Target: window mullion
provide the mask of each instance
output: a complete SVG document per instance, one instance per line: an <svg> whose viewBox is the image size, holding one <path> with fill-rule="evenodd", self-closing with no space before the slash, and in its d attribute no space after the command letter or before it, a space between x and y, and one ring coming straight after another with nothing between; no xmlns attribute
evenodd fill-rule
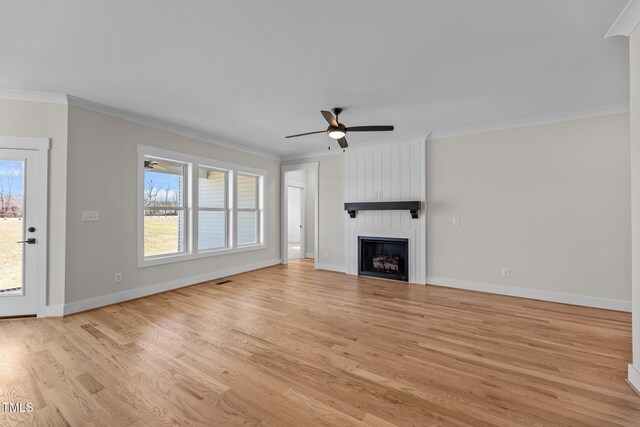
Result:
<svg viewBox="0 0 640 427"><path fill-rule="evenodd" d="M191 207L189 216L191 217L191 227L189 231L192 253L199 253L199 211L199 166L190 162L191 173L190 174L191 180L190 184L191 190Z"/></svg>

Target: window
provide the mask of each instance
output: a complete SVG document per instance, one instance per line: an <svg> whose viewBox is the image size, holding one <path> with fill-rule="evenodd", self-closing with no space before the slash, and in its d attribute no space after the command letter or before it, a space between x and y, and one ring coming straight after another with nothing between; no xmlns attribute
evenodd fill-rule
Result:
<svg viewBox="0 0 640 427"><path fill-rule="evenodd" d="M237 174L237 224L238 244L239 246L255 244L259 241L260 227L259 221L261 216L259 195L260 193L260 177L242 174Z"/></svg>
<svg viewBox="0 0 640 427"><path fill-rule="evenodd" d="M202 250L219 249L228 247L228 219L229 215L227 190L228 186L228 171L214 169L200 166L198 170L199 205L198 208L198 249Z"/></svg>
<svg viewBox="0 0 640 427"><path fill-rule="evenodd" d="M140 145L138 149L140 162L139 191L140 209L138 267L264 248L263 226L264 222L264 187L265 171Z"/></svg>
<svg viewBox="0 0 640 427"><path fill-rule="evenodd" d="M185 165L177 162L145 157L144 162L144 253L145 257L181 253L185 253L185 202L184 197Z"/></svg>

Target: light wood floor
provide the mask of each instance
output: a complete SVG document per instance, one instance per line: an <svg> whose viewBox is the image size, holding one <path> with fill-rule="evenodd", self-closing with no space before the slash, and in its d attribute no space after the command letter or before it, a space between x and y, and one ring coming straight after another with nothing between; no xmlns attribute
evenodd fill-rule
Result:
<svg viewBox="0 0 640 427"><path fill-rule="evenodd" d="M9 415L0 409L0 425L151 425L356 425L385 426L395 425L498 426L547 425L598 426L617 425L640 426L640 400L624 382L631 349L630 314L449 289L362 278L313 270L311 262L301 261L231 277L231 282L220 285L207 283L58 319L0 320L0 401L33 402L34 413Z"/></svg>

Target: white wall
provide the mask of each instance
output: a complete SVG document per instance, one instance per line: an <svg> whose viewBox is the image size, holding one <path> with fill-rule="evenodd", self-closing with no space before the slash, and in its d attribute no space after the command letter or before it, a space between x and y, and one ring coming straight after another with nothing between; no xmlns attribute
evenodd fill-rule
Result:
<svg viewBox="0 0 640 427"><path fill-rule="evenodd" d="M67 181L66 176L67 154L67 106L60 104L8 100L0 99L0 135L7 136L41 137L50 138L49 167L49 194L48 227L49 231L48 242L48 276L47 305L60 305L64 302L65 282L65 233Z"/></svg>
<svg viewBox="0 0 640 427"><path fill-rule="evenodd" d="M319 162L318 178L319 200L319 226L318 238L319 254L316 253L318 268L345 271L345 219L347 215L344 210L345 160L344 152L334 154L282 161L284 165ZM309 231L313 227L307 227Z"/></svg>
<svg viewBox="0 0 640 427"><path fill-rule="evenodd" d="M316 196L315 189L316 184L315 181L316 180L314 172L307 169L306 173L305 198L306 225L305 230L305 256L309 258L315 258L315 231L315 201Z"/></svg>
<svg viewBox="0 0 640 427"><path fill-rule="evenodd" d="M630 215L629 114L619 114L428 141L428 274L432 283L464 281L614 300L625 306L631 299L630 279L631 263ZM511 268L511 278L501 278L502 268ZM452 226L452 217L460 218L460 227Z"/></svg>
<svg viewBox="0 0 640 427"><path fill-rule="evenodd" d="M631 180L632 222L632 332L633 340L633 363L629 369L629 378L640 391L640 28L636 28L630 36L630 61L631 73L630 87L631 117L630 123L631 143Z"/></svg>
<svg viewBox="0 0 640 427"><path fill-rule="evenodd" d="M302 209L301 200L302 191L300 188L288 186L288 215L287 219L288 223L288 242L296 243L300 243L301 235L300 230Z"/></svg>
<svg viewBox="0 0 640 427"><path fill-rule="evenodd" d="M69 111L69 126L67 224L67 245L66 262L67 278L65 302L70 303L130 290L132 296L138 289L162 283L177 282L218 272L279 262L279 161L215 145L80 108L70 106ZM141 268L137 267L137 144L162 148L267 170L266 191L266 249ZM79 222L82 209L100 211L100 222ZM114 284L114 272L123 272L123 284Z"/></svg>
<svg viewBox="0 0 640 427"><path fill-rule="evenodd" d="M426 144L425 137L414 137L379 143L350 147L347 153L345 202L419 201L424 205L426 200ZM355 218L347 218L347 274L358 274L358 236L367 236L401 238L408 238L408 282L424 284L426 280L426 214L422 208L417 219L413 219L408 210L372 211L358 211Z"/></svg>

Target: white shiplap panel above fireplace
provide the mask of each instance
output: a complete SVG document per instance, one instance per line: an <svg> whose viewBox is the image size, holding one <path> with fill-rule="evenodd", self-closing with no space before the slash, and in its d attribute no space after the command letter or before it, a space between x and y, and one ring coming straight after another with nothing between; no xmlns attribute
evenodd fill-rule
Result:
<svg viewBox="0 0 640 427"><path fill-rule="evenodd" d="M368 236L409 238L409 283L426 284L426 137L414 137L380 143L356 146L347 150L347 176L345 194L346 202L405 201L418 200L423 203L418 219L412 219L408 211L358 211L355 220L346 216L348 234L347 243L347 274L358 274L358 236Z"/></svg>

